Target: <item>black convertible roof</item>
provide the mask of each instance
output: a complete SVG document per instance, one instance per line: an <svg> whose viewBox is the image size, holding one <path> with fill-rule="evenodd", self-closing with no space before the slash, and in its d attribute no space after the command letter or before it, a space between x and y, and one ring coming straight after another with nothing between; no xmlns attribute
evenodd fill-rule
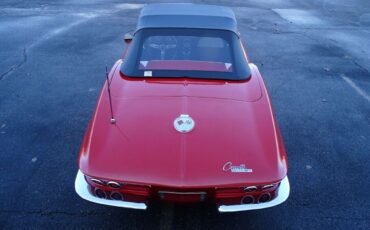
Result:
<svg viewBox="0 0 370 230"><path fill-rule="evenodd" d="M139 17L139 21L137 26L137 30L145 28L191 28L214 29L227 30L235 32L237 35L237 24L235 16L233 12L230 8L226 7L210 5L201 5L189 3L164 3L160 4L151 4L146 6L142 9Z"/></svg>

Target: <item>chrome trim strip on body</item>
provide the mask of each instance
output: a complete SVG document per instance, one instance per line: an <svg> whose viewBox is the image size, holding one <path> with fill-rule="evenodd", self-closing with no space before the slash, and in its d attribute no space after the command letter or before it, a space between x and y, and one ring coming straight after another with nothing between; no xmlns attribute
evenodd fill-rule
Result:
<svg viewBox="0 0 370 230"><path fill-rule="evenodd" d="M287 200L289 196L290 192L290 186L289 181L287 175L281 182L281 183L278 189L278 196L276 197L272 200L268 202L253 204L249 204L229 205L222 205L218 207L219 212L234 212L251 210L267 208L275 206L280 204Z"/></svg>
<svg viewBox="0 0 370 230"><path fill-rule="evenodd" d="M106 205L126 208L139 209L143 210L147 209L147 205L143 203L139 203L131 202L116 200L110 200L96 197L91 194L89 190L89 186L84 177L84 174L79 170L76 177L75 184L75 190L78 195L82 198L91 202Z"/></svg>

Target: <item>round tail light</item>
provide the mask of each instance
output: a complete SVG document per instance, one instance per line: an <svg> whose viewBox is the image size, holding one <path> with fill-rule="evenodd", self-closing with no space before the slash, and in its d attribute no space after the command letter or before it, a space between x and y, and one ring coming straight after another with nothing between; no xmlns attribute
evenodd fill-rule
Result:
<svg viewBox="0 0 370 230"><path fill-rule="evenodd" d="M271 199L271 195L269 193L265 193L263 194L259 197L258 201L262 203L265 202L269 201Z"/></svg>
<svg viewBox="0 0 370 230"><path fill-rule="evenodd" d="M112 198L110 199L117 200L123 200L123 197L121 193L117 192L112 192L110 196Z"/></svg>
<svg viewBox="0 0 370 230"><path fill-rule="evenodd" d="M245 196L241 199L241 203L244 204L249 204L254 203L254 198L251 196Z"/></svg>
<svg viewBox="0 0 370 230"><path fill-rule="evenodd" d="M106 194L104 190L97 188L96 187L95 192L96 196L100 198L106 198L107 195Z"/></svg>

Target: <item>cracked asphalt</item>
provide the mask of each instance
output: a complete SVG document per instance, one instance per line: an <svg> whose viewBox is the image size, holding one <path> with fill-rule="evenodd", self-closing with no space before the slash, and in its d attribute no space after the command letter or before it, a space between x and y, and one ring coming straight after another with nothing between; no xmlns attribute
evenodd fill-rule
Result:
<svg viewBox="0 0 370 230"><path fill-rule="evenodd" d="M83 135L93 111L104 79L105 66L111 67L124 51L123 33L135 28L139 11L147 1L126 2L115 0L48 1L44 0L2 0L0 6L0 229L81 229L295 229L370 229L369 163L370 145L370 2L366 0L285 0L191 1L196 3L217 4L231 6L236 13L241 34L251 59L260 69L266 82L288 153L291 196L285 204L269 209L237 213L219 214L213 205L188 205L154 204L146 211L137 211L97 205L80 199L74 191L74 181L77 170L77 155Z"/></svg>

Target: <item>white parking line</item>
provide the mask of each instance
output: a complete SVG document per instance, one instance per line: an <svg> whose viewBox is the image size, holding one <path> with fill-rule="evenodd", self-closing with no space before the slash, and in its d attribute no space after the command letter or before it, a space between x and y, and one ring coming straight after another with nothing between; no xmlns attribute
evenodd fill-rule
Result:
<svg viewBox="0 0 370 230"><path fill-rule="evenodd" d="M94 14L87 16L82 19L69 24L52 30L42 36L37 40L29 45L28 48L29 49L33 48L36 46L37 46L43 42L60 34L72 28L98 16L99 15L92 15Z"/></svg>
<svg viewBox="0 0 370 230"><path fill-rule="evenodd" d="M123 3L115 5L115 9L111 10L111 9L96 10L91 12L85 12L73 13L73 15L78 16L83 19L78 20L74 22L63 26L52 30L42 36L37 40L30 44L27 48L28 49L32 48L51 38L52 38L70 29L97 17L99 17L103 15L111 15L120 11L125 10L134 10L143 8L146 4Z"/></svg>
<svg viewBox="0 0 370 230"><path fill-rule="evenodd" d="M355 84L352 80L347 77L343 75L341 75L342 79L346 81L348 84L349 85L355 90L356 90L356 92L370 103L370 96L365 93L367 92L365 92Z"/></svg>
<svg viewBox="0 0 370 230"><path fill-rule="evenodd" d="M144 4L127 3L120 3L122 4L118 4L117 3L116 8L125 9L140 9L144 7L146 5Z"/></svg>

